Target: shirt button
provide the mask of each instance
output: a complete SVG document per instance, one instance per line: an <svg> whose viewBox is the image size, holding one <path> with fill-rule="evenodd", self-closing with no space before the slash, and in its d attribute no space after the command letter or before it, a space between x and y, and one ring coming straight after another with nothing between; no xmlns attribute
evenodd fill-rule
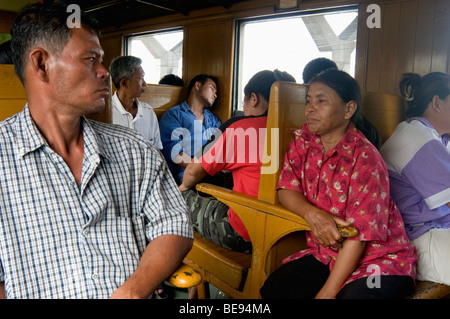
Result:
<svg viewBox="0 0 450 319"><path fill-rule="evenodd" d="M92 278L93 280L97 280L98 279L98 275L99 274L96 273L92 274Z"/></svg>

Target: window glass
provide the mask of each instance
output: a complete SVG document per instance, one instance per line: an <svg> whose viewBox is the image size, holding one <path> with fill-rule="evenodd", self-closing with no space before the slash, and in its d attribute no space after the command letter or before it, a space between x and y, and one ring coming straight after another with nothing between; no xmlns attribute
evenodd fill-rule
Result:
<svg viewBox="0 0 450 319"><path fill-rule="evenodd" d="M234 103L237 110L242 110L243 90L246 83L258 71L266 69L272 70L277 69L288 72L295 77L297 83L303 83L302 76L303 69L310 60L320 57L326 57L336 62L339 68L354 76L355 61L357 22L357 9L344 10L288 16L281 18L266 18L237 21L237 47L235 81Z"/></svg>
<svg viewBox="0 0 450 319"><path fill-rule="evenodd" d="M147 83L157 84L162 77L167 74L174 74L182 78L182 59L183 37L183 30L176 30L160 32L155 32L141 35L129 36L125 37L126 49L126 55L130 55L138 57L142 59L142 64L145 74L145 79Z"/></svg>

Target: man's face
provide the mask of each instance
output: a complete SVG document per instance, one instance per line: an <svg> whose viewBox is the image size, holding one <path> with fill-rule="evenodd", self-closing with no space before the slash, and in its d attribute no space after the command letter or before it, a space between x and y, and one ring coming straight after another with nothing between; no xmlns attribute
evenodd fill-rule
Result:
<svg viewBox="0 0 450 319"><path fill-rule="evenodd" d="M83 28L74 28L70 39L59 56L53 55L49 58L49 80L53 87L53 100L60 105L60 111L77 116L102 112L105 105L105 100L109 94L108 87L105 82L109 75L107 70L102 66L103 51L100 45L98 37L93 33Z"/></svg>
<svg viewBox="0 0 450 319"><path fill-rule="evenodd" d="M145 91L146 85L145 78L144 80L145 74L145 73L143 69L140 65L133 74L130 80L125 80L127 81L127 85L125 88L128 92L130 96L137 97L141 96Z"/></svg>
<svg viewBox="0 0 450 319"><path fill-rule="evenodd" d="M211 107L214 103L217 97L217 87L214 81L208 78L206 82L202 85L200 87L199 97L203 100L207 107Z"/></svg>

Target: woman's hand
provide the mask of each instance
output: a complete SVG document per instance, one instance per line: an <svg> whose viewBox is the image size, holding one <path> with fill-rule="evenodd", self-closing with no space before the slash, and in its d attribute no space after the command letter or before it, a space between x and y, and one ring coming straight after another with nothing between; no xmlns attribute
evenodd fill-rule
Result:
<svg viewBox="0 0 450 319"><path fill-rule="evenodd" d="M343 238L337 227L339 226L348 226L351 224L340 218L322 210L318 208L314 207L315 208L310 210L304 214L304 218L310 227L313 235L315 237L319 244L326 248L330 246L334 248L340 248Z"/></svg>
<svg viewBox="0 0 450 319"><path fill-rule="evenodd" d="M339 248L343 239L337 227L338 226L349 226L350 223L323 210L316 207L308 202L304 195L294 190L280 189L278 192L280 202L283 206L305 219L311 229L313 235L319 243L321 245L325 247L330 247Z"/></svg>

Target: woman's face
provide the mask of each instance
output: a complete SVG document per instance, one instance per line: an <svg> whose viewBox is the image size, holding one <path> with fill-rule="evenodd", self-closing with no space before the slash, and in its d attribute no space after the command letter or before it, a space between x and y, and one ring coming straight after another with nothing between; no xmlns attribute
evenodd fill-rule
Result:
<svg viewBox="0 0 450 319"><path fill-rule="evenodd" d="M305 118L310 132L320 135L322 138L326 136L343 136L345 133L351 117L356 110L356 102L352 101L346 104L334 90L324 84L318 82L314 82L310 86L307 94L305 112Z"/></svg>

